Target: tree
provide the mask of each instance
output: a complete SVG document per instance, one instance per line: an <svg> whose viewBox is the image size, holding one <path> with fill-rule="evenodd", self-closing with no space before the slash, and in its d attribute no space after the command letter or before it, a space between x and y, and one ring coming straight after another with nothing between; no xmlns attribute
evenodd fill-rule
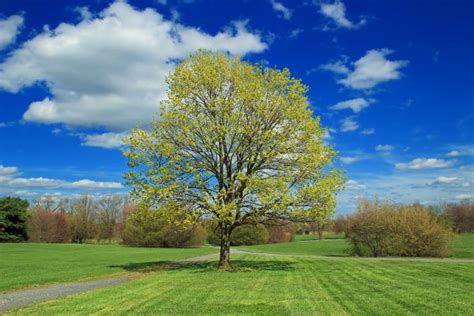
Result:
<svg viewBox="0 0 474 316"><path fill-rule="evenodd" d="M69 223L68 218L62 206L63 205L62 201L55 201L53 197L48 196L35 200L29 212L29 217L27 222L28 226L28 230L29 240L35 242L44 242L59 243L68 242L70 239Z"/></svg>
<svg viewBox="0 0 474 316"><path fill-rule="evenodd" d="M0 242L14 242L23 241L27 239L27 229L26 225L27 215L27 209L29 205L28 201L15 197L4 197L0 199Z"/></svg>
<svg viewBox="0 0 474 316"><path fill-rule="evenodd" d="M71 202L70 201L71 217L70 223L71 225L71 236L73 242L83 243L87 239L93 237L95 232L95 223L94 219L95 213L95 207L93 199L89 195L85 195Z"/></svg>
<svg viewBox="0 0 474 316"><path fill-rule="evenodd" d="M254 224L274 217L285 218L310 216L313 211L332 213L335 207L335 194L342 186L340 171L330 166L336 152L324 143L323 137L326 131L320 125L319 118L314 118L305 94L308 88L291 76L289 70L265 69L258 65L253 65L222 53L212 53L200 51L182 62L167 79L169 87L167 98L162 103L160 115L153 123L151 130L135 129L127 140L128 148L125 153L132 170L125 175L126 183L132 187L132 194L153 207L160 208L164 205L178 205L168 209L186 209L192 214L210 214L218 222L220 237L220 267L228 267L230 259L230 235L235 228L245 224Z"/></svg>
<svg viewBox="0 0 474 316"><path fill-rule="evenodd" d="M124 200L119 196L103 196L98 202L97 226L98 230L98 239L99 241L103 239L108 241L110 243L112 239L116 234L116 228L119 218L120 214L124 207Z"/></svg>

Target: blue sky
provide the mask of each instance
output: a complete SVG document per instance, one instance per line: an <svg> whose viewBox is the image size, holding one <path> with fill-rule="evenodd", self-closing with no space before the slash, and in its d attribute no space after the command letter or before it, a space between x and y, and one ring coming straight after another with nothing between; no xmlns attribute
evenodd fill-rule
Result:
<svg viewBox="0 0 474 316"><path fill-rule="evenodd" d="M442 203L474 198L474 6L472 1L374 1L205 1L199 0L93 1L0 1L0 195L16 195L32 199L43 195L68 196L86 192L98 195L127 192L127 188L122 186L122 173L128 169L120 151L120 140L130 127L148 125L166 92L165 77L179 60L199 48L224 51L280 68L287 67L310 88L308 97L315 113L329 129L326 139L339 151L339 163L347 170L348 185L339 198L338 213L351 212L359 196L377 196L399 202Z"/></svg>

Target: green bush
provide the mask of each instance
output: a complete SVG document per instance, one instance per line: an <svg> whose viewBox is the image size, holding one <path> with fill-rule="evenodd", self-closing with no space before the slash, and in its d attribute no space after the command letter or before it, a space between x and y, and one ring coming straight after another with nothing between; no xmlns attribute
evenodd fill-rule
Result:
<svg viewBox="0 0 474 316"><path fill-rule="evenodd" d="M140 208L138 210L129 215L122 236L123 243L127 245L149 247L187 247L203 245L207 235L205 230L199 222L182 225L176 225L160 217L159 212L151 210L147 208Z"/></svg>
<svg viewBox="0 0 474 316"><path fill-rule="evenodd" d="M268 243L269 237L269 233L264 225L260 224L254 225L250 224L246 224L237 227L232 231L231 238L231 245L235 246L244 245L248 245L263 244ZM220 236L220 231L217 225L214 221L209 221L206 223L207 233L207 240L209 244L219 246L221 241Z"/></svg>
<svg viewBox="0 0 474 316"><path fill-rule="evenodd" d="M264 244L268 242L269 238L269 234L264 225L260 224L254 225L249 224L245 224L237 227L232 231L231 238L231 245L237 246L242 245L249 245Z"/></svg>
<svg viewBox="0 0 474 316"><path fill-rule="evenodd" d="M361 200L357 212L351 216L346 233L352 245L352 250L354 254L362 256L410 256L433 257L447 257L451 252L451 245L454 235L444 221L424 207L418 204L409 206L397 205L389 203L382 203L376 200L372 203L366 200Z"/></svg>

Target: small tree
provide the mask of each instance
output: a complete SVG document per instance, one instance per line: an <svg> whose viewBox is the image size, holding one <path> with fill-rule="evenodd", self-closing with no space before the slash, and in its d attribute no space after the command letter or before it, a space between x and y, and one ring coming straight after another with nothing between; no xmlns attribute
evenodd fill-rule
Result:
<svg viewBox="0 0 474 316"><path fill-rule="evenodd" d="M97 213L97 218L98 240L106 240L110 243L112 239L116 234L117 223L118 223L120 214L124 207L124 200L119 196L105 196L100 199L97 203L98 212Z"/></svg>
<svg viewBox="0 0 474 316"><path fill-rule="evenodd" d="M0 199L0 242L14 242L23 241L27 239L27 228L26 224L27 216L28 201L15 197L4 197Z"/></svg>
<svg viewBox="0 0 474 316"><path fill-rule="evenodd" d="M86 239L93 237L95 233L95 207L93 199L88 195L84 195L84 196L75 200L71 201L71 221L70 219L71 227L71 236L73 242L83 243Z"/></svg>
<svg viewBox="0 0 474 316"><path fill-rule="evenodd" d="M335 155L334 150L325 144L323 138L325 131L319 124L319 118L314 118L305 94L308 88L291 76L289 70L265 69L242 61L236 57L231 58L222 53L210 53L201 51L182 62L168 78L169 89L167 99L163 102L159 118L155 120L150 131L134 129L127 141L129 146L125 154L132 170L125 175L127 183L133 188L132 194L157 208L164 204L175 204L194 213L212 215L219 225L220 239L220 267L229 266L231 234L233 230L242 225L251 224L275 217L285 218L310 216L313 211L333 212L335 205L335 193L342 185L340 173L330 165Z"/></svg>

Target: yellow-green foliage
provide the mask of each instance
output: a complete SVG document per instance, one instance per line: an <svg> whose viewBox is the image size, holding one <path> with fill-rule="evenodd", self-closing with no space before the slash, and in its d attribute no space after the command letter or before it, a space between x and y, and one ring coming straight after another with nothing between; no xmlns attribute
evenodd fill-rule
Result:
<svg viewBox="0 0 474 316"><path fill-rule="evenodd" d="M125 154L132 169L125 177L134 195L154 206L170 203L178 205L193 214L211 214L229 237L236 226L255 222L270 215L306 217L310 218L326 216L334 211L336 201L335 194L342 186L342 178L339 171L330 166L336 152L322 140L326 130L320 126L319 119L314 117L306 97L307 87L291 76L289 70L264 69L223 53L212 53L200 51L182 62L168 78L169 91L151 130L134 129L127 141L129 146ZM168 213L173 217L173 208L168 208Z"/></svg>
<svg viewBox="0 0 474 316"><path fill-rule="evenodd" d="M434 257L444 257L452 254L451 245L454 235L451 230L441 218L429 211L429 209L419 204L405 206L380 201L376 198L373 202L363 199L359 201L358 212L349 217L347 233L353 247L353 252L358 255L365 256L411 256Z"/></svg>

